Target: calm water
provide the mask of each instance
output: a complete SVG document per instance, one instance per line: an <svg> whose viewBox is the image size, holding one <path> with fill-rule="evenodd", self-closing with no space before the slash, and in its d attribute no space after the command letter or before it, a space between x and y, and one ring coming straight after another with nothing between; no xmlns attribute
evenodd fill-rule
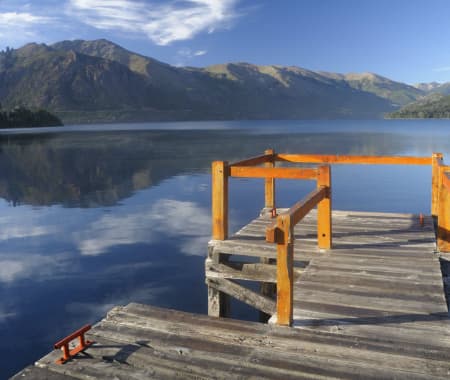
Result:
<svg viewBox="0 0 450 380"><path fill-rule="evenodd" d="M212 160L235 160L259 154L270 146L280 152L383 155L414 155L429 156L435 150L450 158L450 121L375 121L320 121L164 123L103 126L83 126L0 133L0 378L6 378L50 350L54 342L84 324L96 322L113 306L134 301L205 314L207 304L203 270L206 247L210 232L210 186L209 167ZM332 170L333 184L333 205L335 209L428 213L430 200L430 167L334 166ZM263 180L233 179L230 184L230 222L232 231L255 217L263 204ZM313 187L311 182L279 181L277 194L279 206L290 206ZM257 314L244 306L233 311L237 318L255 318Z"/></svg>

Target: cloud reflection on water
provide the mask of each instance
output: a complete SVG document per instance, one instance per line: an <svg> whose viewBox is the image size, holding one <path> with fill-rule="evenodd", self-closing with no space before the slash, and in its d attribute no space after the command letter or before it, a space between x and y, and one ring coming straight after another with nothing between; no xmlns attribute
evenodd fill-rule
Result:
<svg viewBox="0 0 450 380"><path fill-rule="evenodd" d="M209 210L191 201L183 201L172 199L158 199L151 207L116 208L114 215L105 215L87 225L85 230L72 234L82 255L98 255L106 253L112 246L142 243L151 243L158 240L178 238L180 251L189 255L205 255L206 243L209 239L210 223L210 217Z"/></svg>
<svg viewBox="0 0 450 380"><path fill-rule="evenodd" d="M18 280L23 279L29 281L40 281L48 279L55 279L58 274L64 277L68 277L75 268L73 264L69 264L70 254L65 253L54 255L31 254L28 252L16 252L8 254L1 253L0 260L0 283L10 284Z"/></svg>

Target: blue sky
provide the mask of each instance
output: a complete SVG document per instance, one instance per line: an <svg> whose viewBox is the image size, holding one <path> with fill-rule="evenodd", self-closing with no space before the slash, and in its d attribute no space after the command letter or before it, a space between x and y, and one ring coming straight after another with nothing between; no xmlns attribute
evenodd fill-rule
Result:
<svg viewBox="0 0 450 380"><path fill-rule="evenodd" d="M106 38L129 49L174 65L204 66L216 63L243 61L259 64L295 65L309 69L337 72L373 72L407 83L438 81L450 81L450 50L447 45L450 40L450 1L444 0L213 0L0 0L0 50L7 46L18 47L30 41L50 43L66 39L91 39Z"/></svg>

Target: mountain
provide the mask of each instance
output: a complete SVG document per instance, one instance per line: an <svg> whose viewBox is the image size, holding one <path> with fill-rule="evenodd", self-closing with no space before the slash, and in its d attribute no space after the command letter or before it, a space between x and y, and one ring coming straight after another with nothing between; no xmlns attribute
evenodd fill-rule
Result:
<svg viewBox="0 0 450 380"><path fill-rule="evenodd" d="M353 73L345 75L345 81L352 87L364 91L372 93L378 96L389 100L398 105L404 105L415 101L425 94L422 90L406 84L394 81L379 75L371 73L366 73L358 74Z"/></svg>
<svg viewBox="0 0 450 380"><path fill-rule="evenodd" d="M431 82L427 83L421 82L423 83L419 83L412 85L415 87L420 90L424 91L424 92L428 93L432 92L442 84L438 82Z"/></svg>
<svg viewBox="0 0 450 380"><path fill-rule="evenodd" d="M450 82L440 83L436 82L433 82L429 83L419 83L413 86L427 93L428 94L436 93L444 95L450 95Z"/></svg>
<svg viewBox="0 0 450 380"><path fill-rule="evenodd" d="M50 46L32 43L14 51L10 49L0 53L0 102L6 107L24 106L32 108L45 108L61 117L65 123L84 122L223 119L306 119L347 118L376 118L424 95L425 91L373 74L350 74L346 75L311 71L300 68L272 65L260 66L247 63L231 63L214 65L205 68L177 67L129 51L107 40L84 41L75 40L58 42Z"/></svg>
<svg viewBox="0 0 450 380"><path fill-rule="evenodd" d="M450 95L443 95L439 93L433 93L429 95L418 101L405 106L399 110L388 115L388 117L393 118L450 118Z"/></svg>

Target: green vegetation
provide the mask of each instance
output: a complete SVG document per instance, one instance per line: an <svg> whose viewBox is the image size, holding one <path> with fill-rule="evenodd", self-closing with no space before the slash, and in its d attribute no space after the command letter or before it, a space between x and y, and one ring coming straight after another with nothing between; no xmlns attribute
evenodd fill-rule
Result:
<svg viewBox="0 0 450 380"><path fill-rule="evenodd" d="M444 96L440 94L433 94L424 98L417 102L408 105L404 107L399 110L388 115L389 118L450 118L450 96Z"/></svg>
<svg viewBox="0 0 450 380"><path fill-rule="evenodd" d="M10 111L3 111L0 104L0 128L23 128L42 127L61 126L63 125L60 119L56 116L45 110L32 111L23 107L17 107Z"/></svg>

